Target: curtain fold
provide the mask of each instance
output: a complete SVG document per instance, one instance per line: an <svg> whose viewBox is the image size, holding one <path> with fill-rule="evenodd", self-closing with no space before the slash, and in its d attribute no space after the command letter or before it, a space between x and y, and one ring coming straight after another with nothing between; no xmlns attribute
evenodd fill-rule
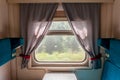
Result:
<svg viewBox="0 0 120 80"><path fill-rule="evenodd" d="M101 63L99 50L97 46L97 39L99 38L99 34L100 18L100 4L94 3L63 3L63 7L70 23L73 31L76 36L76 37L84 50L90 55L91 59L92 67L93 69L97 69L101 68Z"/></svg>
<svg viewBox="0 0 120 80"><path fill-rule="evenodd" d="M26 4L20 4L20 20L21 32L21 36L24 38L25 42L24 46L22 48L22 55L24 55L23 59L22 60L22 68L28 67L27 66L29 59L27 56L28 56L32 53L33 53L40 43L46 34L47 30L48 30L54 15L56 10L58 6L58 4L56 3L38 3L40 4L36 3L30 3Z"/></svg>

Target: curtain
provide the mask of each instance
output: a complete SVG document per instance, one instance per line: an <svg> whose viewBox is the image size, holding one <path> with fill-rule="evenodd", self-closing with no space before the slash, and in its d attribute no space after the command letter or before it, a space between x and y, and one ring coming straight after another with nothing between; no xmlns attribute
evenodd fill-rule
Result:
<svg viewBox="0 0 120 80"><path fill-rule="evenodd" d="M86 52L87 53L90 55L91 59L92 67L93 69L97 69L101 68L101 63L99 50L97 46L97 39L99 38L99 34L100 18L100 4L92 3L87 4L89 3L63 3L63 6L69 21L71 25L73 31L82 47Z"/></svg>
<svg viewBox="0 0 120 80"><path fill-rule="evenodd" d="M22 52L21 56L23 57L22 62L22 68L28 67L27 66L30 56L30 54L33 53L38 46L40 42L41 42L45 35L50 25L54 15L57 8L58 4L54 3L41 3L43 4L39 3L40 4L36 3L30 3L26 4L20 4L20 21L21 31L21 35L24 39L25 43L23 47L22 48Z"/></svg>

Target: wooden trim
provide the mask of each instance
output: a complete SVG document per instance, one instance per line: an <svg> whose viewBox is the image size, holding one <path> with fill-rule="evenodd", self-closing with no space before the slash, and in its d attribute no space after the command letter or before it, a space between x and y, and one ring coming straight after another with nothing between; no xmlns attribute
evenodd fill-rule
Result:
<svg viewBox="0 0 120 80"><path fill-rule="evenodd" d="M67 18L64 11L56 11L55 15L53 19L53 21L67 21Z"/></svg>
<svg viewBox="0 0 120 80"><path fill-rule="evenodd" d="M55 16L53 17L58 18L62 18L60 17L64 18L67 16L65 16L65 12L63 11L56 11Z"/></svg>
<svg viewBox="0 0 120 80"><path fill-rule="evenodd" d="M38 64L34 59L34 52L32 55L33 57L31 57L28 65L28 70L44 70L45 72L50 71L59 71L63 72L70 71L76 69L91 69L89 57L90 56L86 55L86 58L83 62L75 64L64 64L66 63L61 64L57 64L53 63L49 64ZM52 65L52 66L49 65L53 64Z"/></svg>
<svg viewBox="0 0 120 80"><path fill-rule="evenodd" d="M113 4L102 4L101 11L101 37L104 38L108 38L112 37L112 16L113 8Z"/></svg>
<svg viewBox="0 0 120 80"><path fill-rule="evenodd" d="M47 35L74 35L72 31L70 30L50 30Z"/></svg>
<svg viewBox="0 0 120 80"><path fill-rule="evenodd" d="M113 3L115 1L113 0L8 0L8 3L57 3L55 2L60 3L62 2L63 3Z"/></svg>
<svg viewBox="0 0 120 80"><path fill-rule="evenodd" d="M113 3L115 1L113 0L61 0L61 2L72 3Z"/></svg>
<svg viewBox="0 0 120 80"><path fill-rule="evenodd" d="M8 14L9 18L9 23L10 33L10 37L20 37L20 33L19 22L19 5L17 4L9 4L8 8L9 12L9 16Z"/></svg>

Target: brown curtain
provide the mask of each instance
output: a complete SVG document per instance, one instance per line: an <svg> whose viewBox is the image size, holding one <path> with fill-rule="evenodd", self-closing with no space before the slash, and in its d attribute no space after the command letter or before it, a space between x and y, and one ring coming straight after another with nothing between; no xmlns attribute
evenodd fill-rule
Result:
<svg viewBox="0 0 120 80"><path fill-rule="evenodd" d="M91 58L92 68L96 69L101 68L101 63L99 50L97 46L97 39L99 38L99 34L100 18L100 4L84 3L63 3L63 6L65 11L70 23L73 30L79 42L83 48L86 52L87 53L89 54Z"/></svg>
<svg viewBox="0 0 120 80"><path fill-rule="evenodd" d="M39 3L40 4L36 3L30 3L26 4L20 4L20 20L21 34L24 39L25 43L22 49L22 53L23 51L22 55L23 59L22 60L22 68L28 67L27 66L29 59L27 56L28 56L32 53L33 53L44 37L50 25L54 15L57 8L58 4L54 3L41 3L43 4Z"/></svg>

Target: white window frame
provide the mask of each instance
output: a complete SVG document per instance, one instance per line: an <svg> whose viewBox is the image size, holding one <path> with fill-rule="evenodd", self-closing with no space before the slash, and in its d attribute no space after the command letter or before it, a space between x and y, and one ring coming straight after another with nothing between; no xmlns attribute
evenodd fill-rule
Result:
<svg viewBox="0 0 120 80"><path fill-rule="evenodd" d="M35 60L35 55L34 54L36 53L33 53L28 66L29 69L43 69L53 71L69 71L77 69L91 69L90 60L89 59L89 55L85 53L86 55L85 60L80 62L81 61L75 62L71 62L67 63L63 61L63 63L56 63L58 62L51 63L53 62L46 63L48 62L44 63L41 63ZM61 34L65 35L63 34L68 35L74 35L72 31L70 30L61 30L63 31L59 30L51 30L46 34L49 35L55 35L53 34L59 35L63 35ZM56 17L52 20L55 21L67 21L67 18L65 17L57 17L56 19Z"/></svg>

